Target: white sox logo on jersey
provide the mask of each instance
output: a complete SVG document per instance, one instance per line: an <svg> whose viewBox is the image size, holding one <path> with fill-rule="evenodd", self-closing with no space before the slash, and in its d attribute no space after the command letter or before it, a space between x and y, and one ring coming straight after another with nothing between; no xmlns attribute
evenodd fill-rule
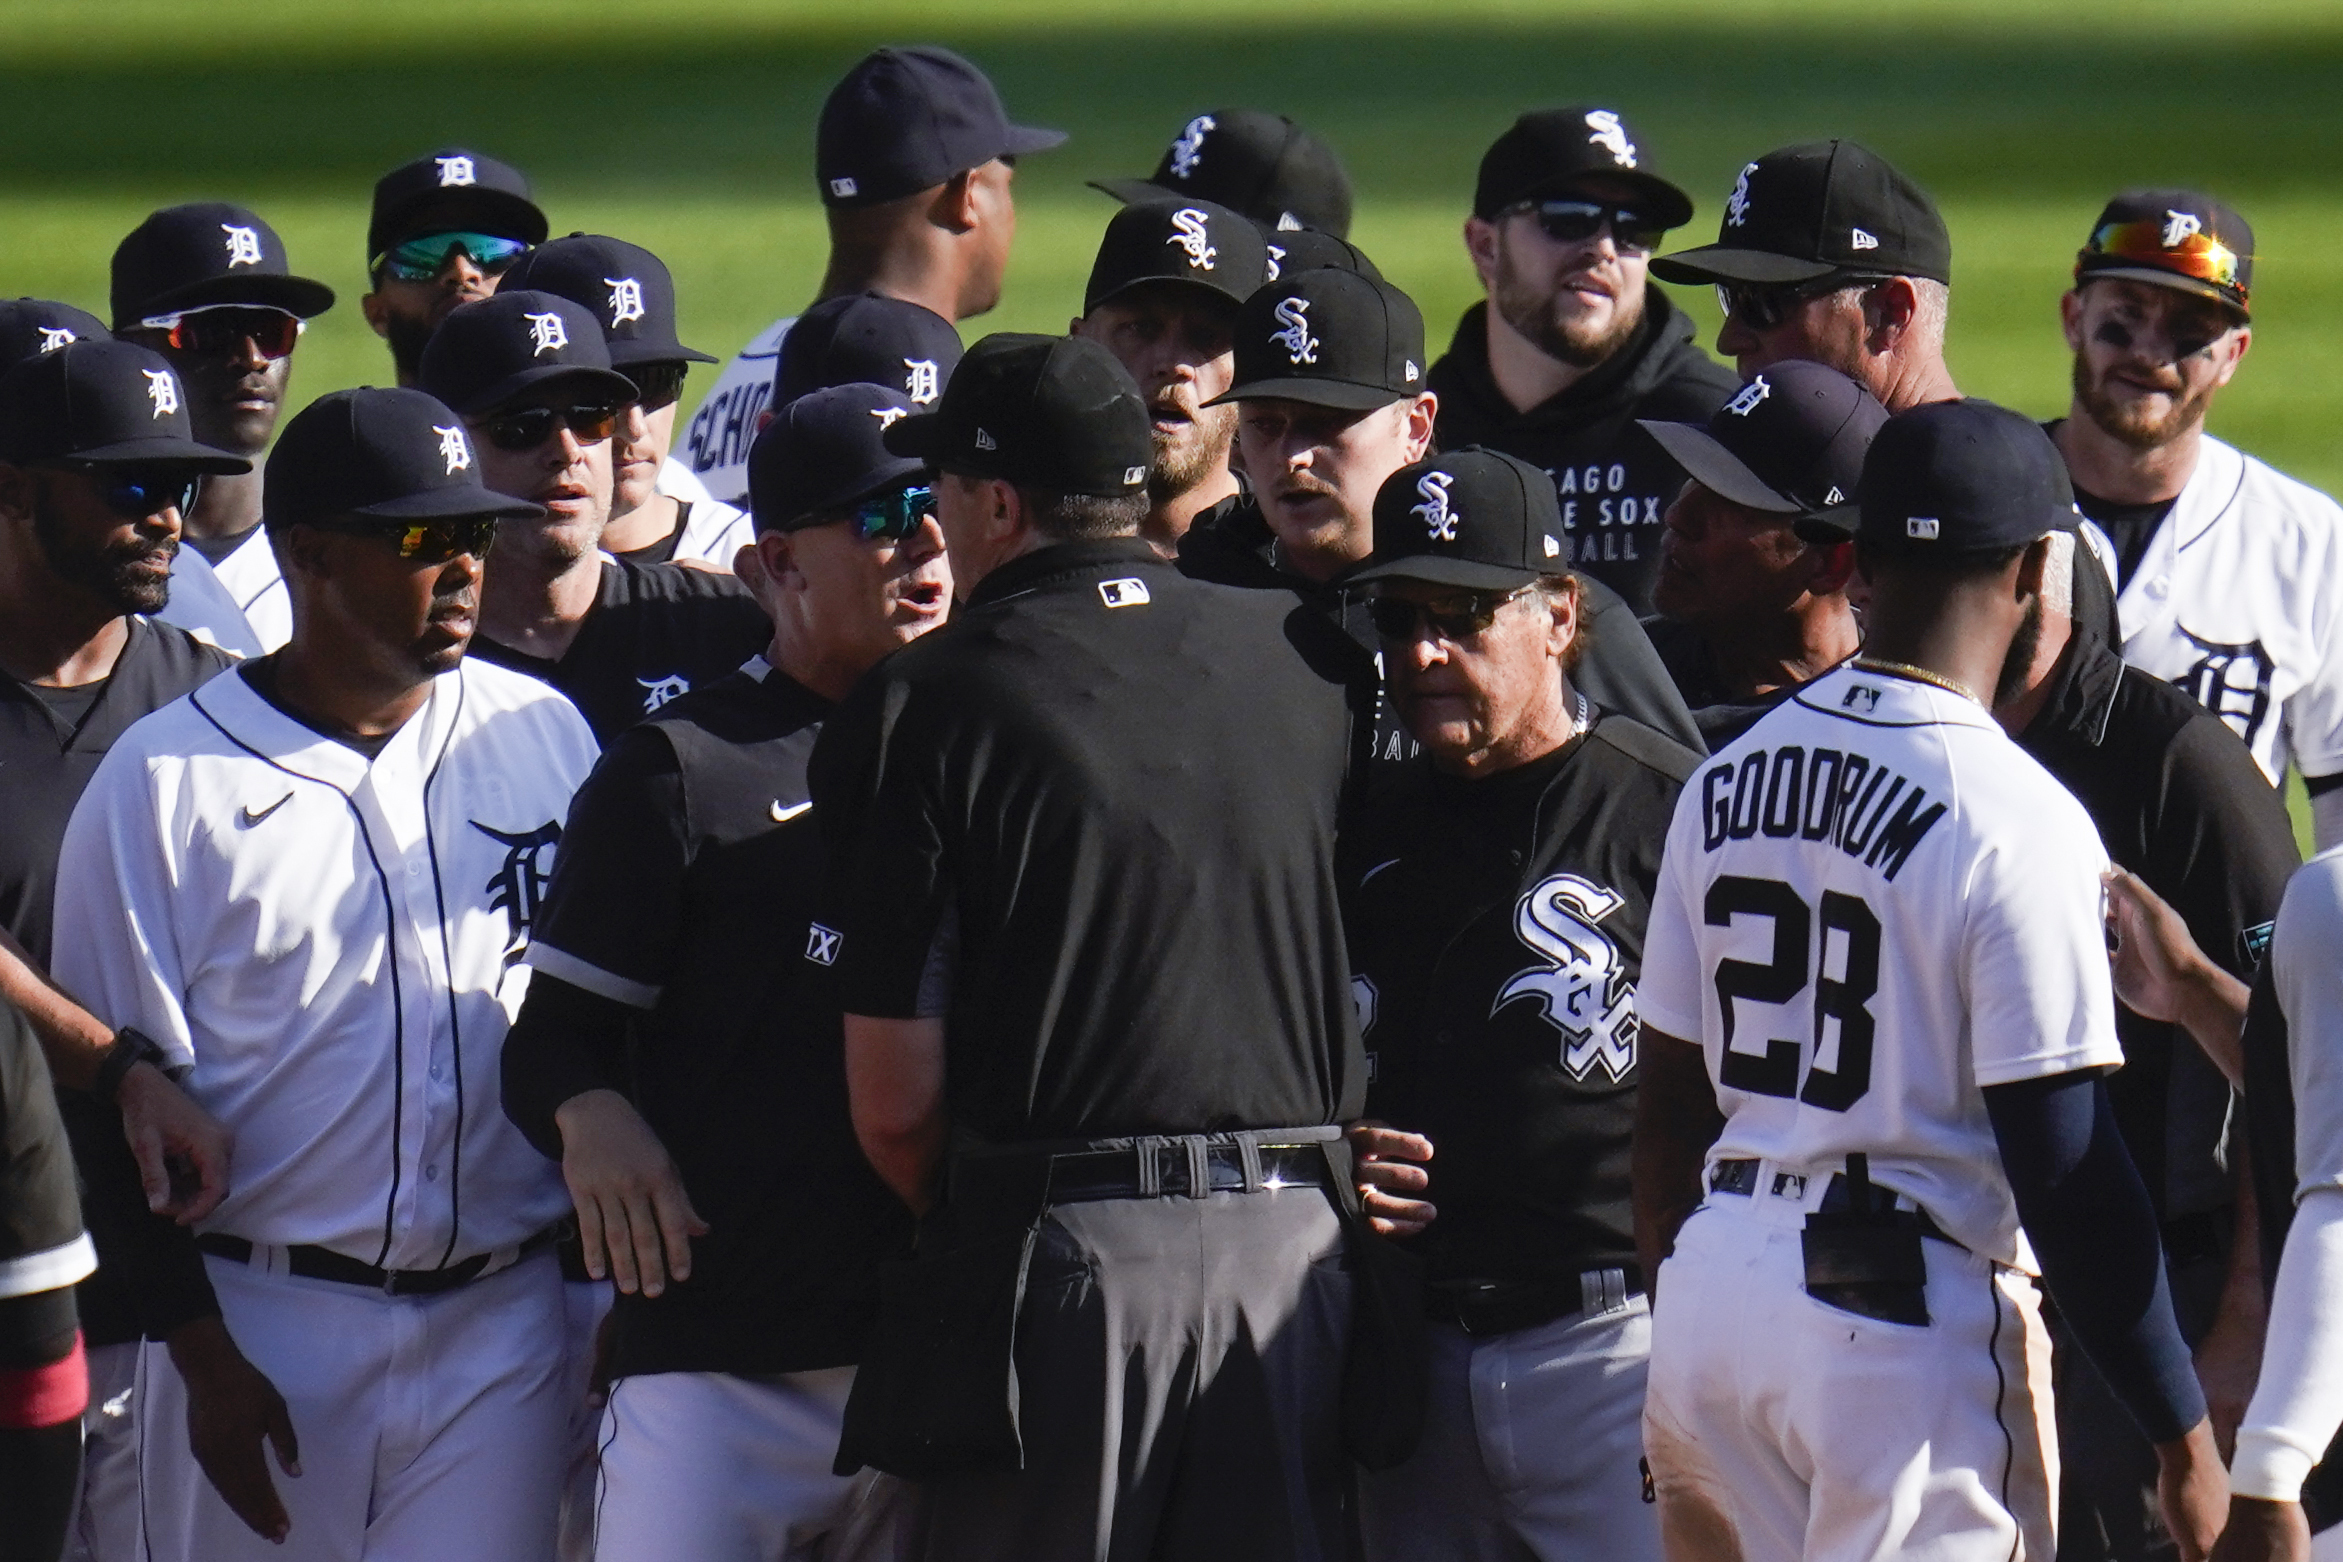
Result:
<svg viewBox="0 0 2343 1562"><path fill-rule="evenodd" d="M473 828L506 848L506 859L486 883L490 910L503 910L508 916L509 936L502 963L508 969L524 957L549 875L544 857L561 839L561 824L550 820L530 831L511 833L497 830L473 820Z"/></svg>
<svg viewBox="0 0 2343 1562"><path fill-rule="evenodd" d="M1172 225L1176 231L1166 239L1167 244L1177 245L1185 251L1188 265L1193 269L1214 270L1217 251L1210 243L1206 214L1193 208L1183 208L1173 214Z"/></svg>
<svg viewBox="0 0 2343 1562"><path fill-rule="evenodd" d="M56 351L78 340L76 334L70 329L59 327L45 327L39 327L41 334L39 352L43 355Z"/></svg>
<svg viewBox="0 0 2343 1562"><path fill-rule="evenodd" d="M439 452L445 464L445 476L471 468L471 456L462 427L433 425L431 430L440 437Z"/></svg>
<svg viewBox="0 0 2343 1562"><path fill-rule="evenodd" d="M440 188L473 186L477 180L473 159L469 156L456 155L435 158Z"/></svg>
<svg viewBox="0 0 2343 1562"><path fill-rule="evenodd" d="M1514 926L1519 940L1548 963L1523 970L1507 981L1492 1006L1491 1015L1518 998L1537 998L1544 1017L1562 1035L1561 1067L1576 1081L1586 1082L1599 1067L1612 1083L1620 1082L1635 1067L1638 1027L1633 994L1616 944L1596 925L1626 904L1618 893L1573 874L1558 874L1541 882L1518 902Z"/></svg>
<svg viewBox="0 0 2343 1562"><path fill-rule="evenodd" d="M1460 514L1451 508L1449 489L1453 481L1452 473L1433 471L1420 477L1415 488L1423 502L1411 507L1411 514L1425 523L1429 539L1435 541L1454 541Z"/></svg>
<svg viewBox="0 0 2343 1562"><path fill-rule="evenodd" d="M609 290L608 304L612 327L645 319L643 292L638 278L603 278Z"/></svg>
<svg viewBox="0 0 2343 1562"><path fill-rule="evenodd" d="M227 224L221 224L227 255L226 266L232 268L240 265L257 266L263 261L263 251L257 232L253 227Z"/></svg>
<svg viewBox="0 0 2343 1562"><path fill-rule="evenodd" d="M1271 341L1284 349L1293 365L1313 364L1317 362L1318 339L1310 334L1307 316L1309 300L1299 297L1289 297L1277 303L1273 317L1285 328L1271 333Z"/></svg>
<svg viewBox="0 0 2343 1562"><path fill-rule="evenodd" d="M557 312L527 313L522 317L529 323L534 357L569 346L564 320Z"/></svg>
<svg viewBox="0 0 2343 1562"><path fill-rule="evenodd" d="M141 371L147 382L146 390L152 405L151 418L158 419L180 411L180 400L175 379L169 370Z"/></svg>
<svg viewBox="0 0 2343 1562"><path fill-rule="evenodd" d="M1728 226L1740 226L1745 223L1751 209L1750 176L1758 170L1756 162L1743 166L1726 204Z"/></svg>
<svg viewBox="0 0 2343 1562"><path fill-rule="evenodd" d="M2202 232L2201 219L2195 214L2169 209L2166 213L2166 219L2161 235L2161 245L2165 248L2176 248L2186 240Z"/></svg>
<svg viewBox="0 0 2343 1562"><path fill-rule="evenodd" d="M915 404L924 406L933 403L939 395L939 366L934 360L905 358L903 362L906 369L905 395Z"/></svg>
<svg viewBox="0 0 2343 1562"><path fill-rule="evenodd" d="M2259 640L2226 644L2203 639L2176 623L2175 628L2200 653L2197 660L2173 682L2221 719L2251 747L2256 745L2275 708L2272 696L2273 661Z"/></svg>
<svg viewBox="0 0 2343 1562"><path fill-rule="evenodd" d="M1637 167L1637 149L1627 138L1618 113L1606 110L1594 110L1584 115L1584 122L1590 133L1588 141L1610 153L1616 166L1631 169Z"/></svg>
<svg viewBox="0 0 2343 1562"><path fill-rule="evenodd" d="M658 679L639 679L635 680L645 692L644 709L646 714L657 711L665 704L689 692L691 684L680 675L669 675Z"/></svg>
<svg viewBox="0 0 2343 1562"><path fill-rule="evenodd" d="M1727 403L1724 410L1728 413L1740 417L1748 417L1770 394L1770 385L1761 373L1756 377Z"/></svg>
<svg viewBox="0 0 2343 1562"><path fill-rule="evenodd" d="M1170 148L1169 155L1170 170L1175 177L1184 180L1192 176L1200 160L1203 141L1207 133L1216 127L1216 122L1211 115L1200 115L1190 121Z"/></svg>

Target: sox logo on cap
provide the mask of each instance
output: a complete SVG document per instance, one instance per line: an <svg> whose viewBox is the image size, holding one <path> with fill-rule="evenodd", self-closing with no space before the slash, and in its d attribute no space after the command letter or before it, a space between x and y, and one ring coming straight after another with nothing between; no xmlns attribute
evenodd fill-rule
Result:
<svg viewBox="0 0 2343 1562"><path fill-rule="evenodd" d="M1185 208L1173 213L1172 224L1176 231L1166 237L1166 243L1179 246L1186 252L1188 265L1194 269L1213 270L1217 251L1210 243L1206 214L1193 208Z"/></svg>
<svg viewBox="0 0 2343 1562"><path fill-rule="evenodd" d="M1627 137L1618 114L1614 111L1594 110L1585 114L1585 123L1590 132L1589 143L1602 147L1612 155L1616 166L1631 169L1637 167L1637 149Z"/></svg>
<svg viewBox="0 0 2343 1562"><path fill-rule="evenodd" d="M1425 522L1430 539L1440 541L1455 541L1459 514L1451 508L1449 490L1453 478L1451 473L1435 471L1424 474L1417 482L1417 491L1424 501L1412 507L1410 513Z"/></svg>
<svg viewBox="0 0 2343 1562"><path fill-rule="evenodd" d="M1171 173L1184 180L1192 176L1200 159L1202 144L1206 134L1217 126L1211 115L1199 115L1186 125L1170 150Z"/></svg>
<svg viewBox="0 0 2343 1562"><path fill-rule="evenodd" d="M1307 317L1309 300L1299 297L1288 297L1275 306L1274 317L1285 328L1271 333L1271 340L1286 350L1290 362L1295 365L1317 363L1318 339L1310 334Z"/></svg>

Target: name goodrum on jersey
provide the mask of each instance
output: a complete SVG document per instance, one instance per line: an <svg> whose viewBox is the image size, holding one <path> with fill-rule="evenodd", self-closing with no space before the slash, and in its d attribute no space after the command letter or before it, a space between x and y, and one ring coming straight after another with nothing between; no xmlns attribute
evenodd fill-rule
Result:
<svg viewBox="0 0 2343 1562"><path fill-rule="evenodd" d="M1827 843L1894 880L1920 842L1947 812L1944 802L1931 800L1925 788L1861 753L1831 748L1786 747L1749 750L1737 765L1718 765L1705 771L1699 782L1706 852L1757 836Z"/></svg>

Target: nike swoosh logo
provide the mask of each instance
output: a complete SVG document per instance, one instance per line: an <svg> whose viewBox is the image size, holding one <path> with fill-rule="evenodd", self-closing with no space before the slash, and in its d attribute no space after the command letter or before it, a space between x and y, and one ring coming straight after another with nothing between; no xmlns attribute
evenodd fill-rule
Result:
<svg viewBox="0 0 2343 1562"><path fill-rule="evenodd" d="M785 808L777 798L770 804L769 813L772 820L777 823L786 822L808 811L812 806L810 800Z"/></svg>
<svg viewBox="0 0 2343 1562"><path fill-rule="evenodd" d="M250 829L264 821L292 799L293 794L289 792L265 808L256 810L249 805L245 805L241 811L239 822L243 828Z"/></svg>

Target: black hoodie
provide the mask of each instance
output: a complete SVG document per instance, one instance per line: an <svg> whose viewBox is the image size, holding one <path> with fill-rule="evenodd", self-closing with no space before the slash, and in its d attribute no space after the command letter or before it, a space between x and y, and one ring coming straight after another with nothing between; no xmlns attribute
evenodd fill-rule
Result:
<svg viewBox="0 0 2343 1562"><path fill-rule="evenodd" d="M1656 288L1646 287L1644 319L1630 342L1608 360L1540 405L1517 414L1492 379L1487 350L1486 302L1467 309L1446 354L1430 368L1427 386L1439 396L1436 438L1444 451L1480 444L1537 464L1555 476L1575 569L1612 587L1641 614L1652 612L1651 591L1659 560L1660 519L1684 480L1683 470L1634 421L1641 418L1703 423L1740 388L1733 371L1710 360L1692 341L1694 323Z"/></svg>

